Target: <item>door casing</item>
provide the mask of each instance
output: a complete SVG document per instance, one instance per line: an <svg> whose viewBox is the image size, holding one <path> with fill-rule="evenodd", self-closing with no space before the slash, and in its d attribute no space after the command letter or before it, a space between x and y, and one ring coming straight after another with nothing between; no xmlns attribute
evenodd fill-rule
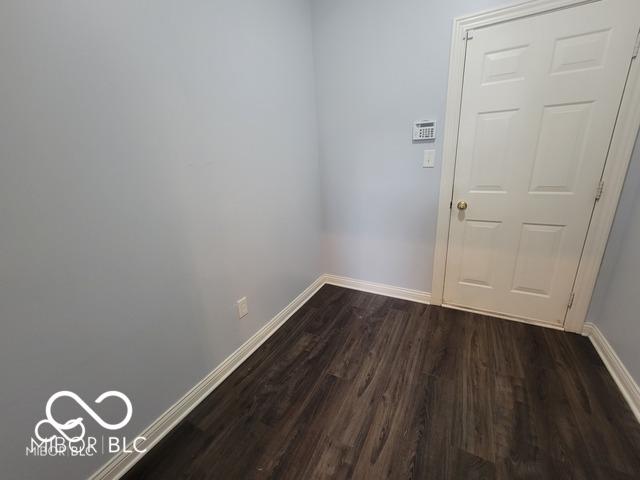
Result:
<svg viewBox="0 0 640 480"><path fill-rule="evenodd" d="M601 198L595 205L573 289L574 295L572 305L568 310L563 329L581 334L597 278L638 131L640 127L640 59L636 57L631 64L603 175L604 189ZM436 240L435 245L431 304L443 305L444 286L452 196L454 181L467 39L474 29L561 9L599 2L603 0L533 0L528 2L454 19L450 63L439 201ZM518 318L495 315L519 321L525 321ZM494 315L494 312L479 312ZM640 4L637 13L640 18Z"/></svg>

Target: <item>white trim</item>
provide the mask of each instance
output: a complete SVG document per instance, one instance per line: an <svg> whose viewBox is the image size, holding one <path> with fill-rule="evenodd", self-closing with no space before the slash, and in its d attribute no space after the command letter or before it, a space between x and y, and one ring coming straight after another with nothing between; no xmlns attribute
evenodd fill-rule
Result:
<svg viewBox="0 0 640 480"><path fill-rule="evenodd" d="M631 158L640 126L640 63L637 58L632 64L608 157L603 175L604 185L603 193L595 208L574 285L575 299L565 319L565 330L579 333L582 330L600 268Z"/></svg>
<svg viewBox="0 0 640 480"><path fill-rule="evenodd" d="M534 0L524 3L454 19L451 51L440 188L432 283L432 304L441 305L443 300L450 217L450 204L452 200L460 109L461 104L466 46L465 37L469 30L563 8L568 8L602 0ZM575 300L565 319L564 330L581 332L599 270L638 130L640 126L640 63L637 59L632 64L603 177L605 184L604 194L595 208L574 286Z"/></svg>
<svg viewBox="0 0 640 480"><path fill-rule="evenodd" d="M325 283L347 288L386 296L394 298L402 299L425 304L430 304L431 294L427 292L400 287L354 279L348 277L326 274L323 277Z"/></svg>
<svg viewBox="0 0 640 480"><path fill-rule="evenodd" d="M228 357L209 374L189 391L140 434L148 439L140 446L148 451L166 435L255 351L271 336L304 304L324 285L324 274L317 279L279 313ZM121 453L113 457L89 478L91 480L115 480L121 478L145 454L133 453Z"/></svg>
<svg viewBox="0 0 640 480"><path fill-rule="evenodd" d="M592 343L624 397L637 420L640 421L640 388L631 375L611 345L603 334L595 324L588 322L583 325L582 335L589 337Z"/></svg>
<svg viewBox="0 0 640 480"><path fill-rule="evenodd" d="M464 19L455 19L454 23L450 56L448 88L444 131L442 165L434 256L432 280L432 304L441 305L443 300L445 277L451 211L451 207L457 150L457 145L463 82L466 47L464 38L466 34L463 24Z"/></svg>

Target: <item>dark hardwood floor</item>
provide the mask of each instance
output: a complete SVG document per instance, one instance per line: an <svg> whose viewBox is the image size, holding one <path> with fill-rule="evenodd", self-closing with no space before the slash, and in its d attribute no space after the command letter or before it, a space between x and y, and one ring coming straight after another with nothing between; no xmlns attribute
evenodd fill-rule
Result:
<svg viewBox="0 0 640 480"><path fill-rule="evenodd" d="M588 339L577 335L354 291L326 285L127 475L126 479L249 479L260 478L297 479L321 478L514 479L640 479L640 427Z"/></svg>

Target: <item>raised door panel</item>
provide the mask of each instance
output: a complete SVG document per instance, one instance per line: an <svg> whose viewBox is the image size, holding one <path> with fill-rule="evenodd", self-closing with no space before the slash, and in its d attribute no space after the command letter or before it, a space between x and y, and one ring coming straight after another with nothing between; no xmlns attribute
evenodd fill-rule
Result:
<svg viewBox="0 0 640 480"><path fill-rule="evenodd" d="M503 193L507 191L506 185L508 173L509 149L513 120L517 113L517 109L505 111L485 112L478 114L474 148L473 149L470 185L469 191L474 192L497 193Z"/></svg>
<svg viewBox="0 0 640 480"><path fill-rule="evenodd" d="M557 74L576 73L603 67L605 56L609 43L610 29L605 29L600 31L583 33L556 40L552 63L551 74Z"/></svg>
<svg viewBox="0 0 640 480"><path fill-rule="evenodd" d="M493 270L498 245L497 242L500 226L500 222L478 221L466 221L464 229L464 236L462 250L462 267L460 271L459 283L466 285L487 288L493 288Z"/></svg>
<svg viewBox="0 0 640 480"><path fill-rule="evenodd" d="M511 291L519 294L549 297L557 271L561 244L565 226L551 225L523 224L522 230L516 257L516 262Z"/></svg>
<svg viewBox="0 0 640 480"><path fill-rule="evenodd" d="M482 79L482 85L486 86L500 83L518 81L524 80L525 76L524 71L524 66L526 59L526 53L528 45L524 45L487 53L485 56Z"/></svg>
<svg viewBox="0 0 640 480"><path fill-rule="evenodd" d="M576 179L581 166L585 145L586 133L589 125L592 102L546 106L543 113L536 153L531 179L530 193L560 193L569 194L573 192Z"/></svg>

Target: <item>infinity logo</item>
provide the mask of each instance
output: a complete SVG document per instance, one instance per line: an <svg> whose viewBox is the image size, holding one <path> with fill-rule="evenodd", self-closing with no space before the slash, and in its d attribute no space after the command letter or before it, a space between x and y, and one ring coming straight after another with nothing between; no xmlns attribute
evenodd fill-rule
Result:
<svg viewBox="0 0 640 480"><path fill-rule="evenodd" d="M53 403L58 399L62 397L67 397L72 399L90 415L99 425L108 430L117 430L125 426L131 418L132 414L132 405L128 397L122 393L117 391L107 391L100 395L93 403L99 404L105 399L111 397L116 397L122 400L126 407L126 414L123 420L114 424L107 423L85 402L76 393L69 391L60 391L50 397L46 405L46 418L37 423L34 430L37 438L42 442L50 442L58 438L55 434L48 437L41 436L39 430L42 424L49 424L64 438L70 443L81 441L85 435L85 429L83 417L71 419L63 423L58 422L53 416L51 411ZM79 435L74 436L70 436L65 433L77 427L81 429Z"/></svg>

